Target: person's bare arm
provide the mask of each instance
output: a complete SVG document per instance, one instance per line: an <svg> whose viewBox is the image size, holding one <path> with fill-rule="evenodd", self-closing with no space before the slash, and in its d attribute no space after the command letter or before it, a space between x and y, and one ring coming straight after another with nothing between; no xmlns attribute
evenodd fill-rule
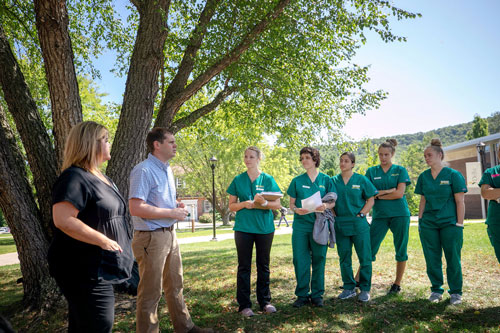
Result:
<svg viewBox="0 0 500 333"><path fill-rule="evenodd" d="M184 208L179 207L171 209L169 208L161 208L157 207L147 204L144 200L136 198L129 199L129 208L131 215L147 219L162 219L169 218L179 220L184 220L189 212Z"/></svg>
<svg viewBox="0 0 500 333"><path fill-rule="evenodd" d="M79 211L74 205L67 201L63 201L53 205L52 209L54 225L59 229L69 236L77 240L90 244L98 246L105 250L112 251L118 251L122 252L122 249L117 242L109 238L102 233L92 228L76 217L78 216Z"/></svg>

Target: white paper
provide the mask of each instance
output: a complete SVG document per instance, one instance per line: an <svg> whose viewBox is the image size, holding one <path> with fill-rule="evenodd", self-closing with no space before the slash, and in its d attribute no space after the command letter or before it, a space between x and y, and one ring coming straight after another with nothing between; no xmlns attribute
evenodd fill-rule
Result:
<svg viewBox="0 0 500 333"><path fill-rule="evenodd" d="M320 192L318 191L311 196L305 199L302 199L301 203L303 208L307 209L308 211L313 212L315 211L317 207L322 205L321 196Z"/></svg>

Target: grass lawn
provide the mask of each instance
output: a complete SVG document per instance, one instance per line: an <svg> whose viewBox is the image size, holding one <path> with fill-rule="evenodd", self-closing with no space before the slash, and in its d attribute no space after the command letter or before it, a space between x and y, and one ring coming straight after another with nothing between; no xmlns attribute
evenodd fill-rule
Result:
<svg viewBox="0 0 500 333"><path fill-rule="evenodd" d="M1 234L0 237L0 255L3 254L15 252L17 251L13 237L11 234Z"/></svg>
<svg viewBox="0 0 500 333"><path fill-rule="evenodd" d="M177 237L180 238L196 237L203 236L212 236L213 234L213 229L211 228L197 228L193 234L190 229L182 229L176 230ZM225 227L217 227L216 229L216 233L217 235L222 234L233 233L232 226L226 227L228 226L223 226Z"/></svg>
<svg viewBox="0 0 500 333"><path fill-rule="evenodd" d="M195 323L200 326L215 328L219 332L338 332L430 332L468 331L473 332L500 332L500 268L488 239L485 224L467 224L465 228L462 256L464 281L463 304L455 307L449 306L447 292L442 302L435 304L427 302L430 284L425 271L425 264L416 227L410 229L409 259L401 294L394 297L387 297L386 293L393 280L395 267L391 233L387 236L373 266L372 301L367 304L361 304L353 299L342 301L335 298L341 291L341 279L336 249L328 251L326 275L325 308L315 308L307 306L300 309L293 308L295 281L292 259L291 235L280 235L275 237L271 257L271 289L273 301L279 311L273 315L258 314L251 318L244 318L236 312L238 308L235 299L237 259L233 240L187 244L181 245L184 265L185 298ZM53 332L65 325L61 320L47 319L44 324L23 326L21 316L16 314L21 296L21 287L14 282L20 275L18 264L0 268L0 312L10 316L16 329L25 332ZM114 332L135 332L135 298L118 294ZM159 308L161 332L174 332L163 299ZM254 311L259 310L253 293ZM61 310L53 318L61 318Z"/></svg>

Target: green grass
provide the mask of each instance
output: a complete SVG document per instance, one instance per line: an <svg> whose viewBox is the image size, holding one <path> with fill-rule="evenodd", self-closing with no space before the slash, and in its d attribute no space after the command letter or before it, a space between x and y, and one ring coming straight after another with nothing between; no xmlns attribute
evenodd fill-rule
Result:
<svg viewBox="0 0 500 333"><path fill-rule="evenodd" d="M271 289L273 301L279 311L271 315L258 314L251 318L243 318L237 312L238 307L235 299L237 259L233 240L187 244L181 245L184 269L185 298L195 323L200 326L215 328L219 332L378 332L500 332L500 268L488 239L485 224L467 224L465 228L462 256L464 281L464 304L454 307L449 306L447 293L441 303L431 304L426 300L430 292L430 284L425 271L425 264L416 226L410 228L409 259L401 294L395 297L389 297L385 295L393 280L395 267L392 234L388 234L373 265L372 300L368 305L351 300L342 301L335 298L341 291L341 283L338 256L335 248L328 251L326 275L325 308L304 307L300 309L293 308L295 281L291 249L291 235L280 235L275 237L271 257ZM117 301L114 332L135 332L135 298L119 295ZM16 305L20 301L21 286L11 284L17 275L15 265L11 270L0 270L2 292L0 312L5 311L10 317L16 313L8 310L12 304ZM163 299L159 308L161 332L174 332ZM34 332L49 331L43 327L18 327L18 330ZM254 312L259 310L253 293ZM20 322L19 315L13 319L14 323ZM255 285L255 269L252 280ZM65 322L59 322L61 328Z"/></svg>
<svg viewBox="0 0 500 333"><path fill-rule="evenodd" d="M203 236L212 236L213 234L213 229L211 228L197 228L193 234L190 229L184 229L176 230L177 237L180 238L196 237ZM223 227L217 227L216 230L216 235L222 234L233 233L232 227L228 227L227 226Z"/></svg>
<svg viewBox="0 0 500 333"><path fill-rule="evenodd" d="M12 235L10 234L2 234L0 238L0 255L3 254L16 252L16 246Z"/></svg>

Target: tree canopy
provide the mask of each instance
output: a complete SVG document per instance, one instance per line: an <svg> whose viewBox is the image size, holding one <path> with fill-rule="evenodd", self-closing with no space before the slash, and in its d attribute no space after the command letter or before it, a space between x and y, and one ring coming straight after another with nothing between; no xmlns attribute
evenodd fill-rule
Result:
<svg viewBox="0 0 500 333"><path fill-rule="evenodd" d="M54 290L45 259L51 235L51 188L60 170L65 138L71 127L83 119L84 104L77 77L96 77L95 61L107 50L117 51L116 73L127 78L121 107L109 107L113 127L118 121L107 172L126 196L129 172L145 155L145 135L152 125L164 126L176 133L195 124L219 107L223 112L219 119L224 122L230 117L242 128L246 126L256 132L274 134L280 143L295 143L310 140L324 131L335 131L353 114L376 108L385 95L382 91L369 92L363 86L368 80L368 68L355 65L351 59L366 40L365 31L374 29L384 41L405 40L391 32L389 21L417 17L385 0L322 0L306 2L294 0L250 0L238 1L206 0L166 0L150 1L134 0L127 6L128 14L122 17L122 3L108 0L85 1L35 0L4 0L0 5L0 137L5 143L0 151L0 205L18 246L23 275L26 304L36 307L47 301Z"/></svg>

